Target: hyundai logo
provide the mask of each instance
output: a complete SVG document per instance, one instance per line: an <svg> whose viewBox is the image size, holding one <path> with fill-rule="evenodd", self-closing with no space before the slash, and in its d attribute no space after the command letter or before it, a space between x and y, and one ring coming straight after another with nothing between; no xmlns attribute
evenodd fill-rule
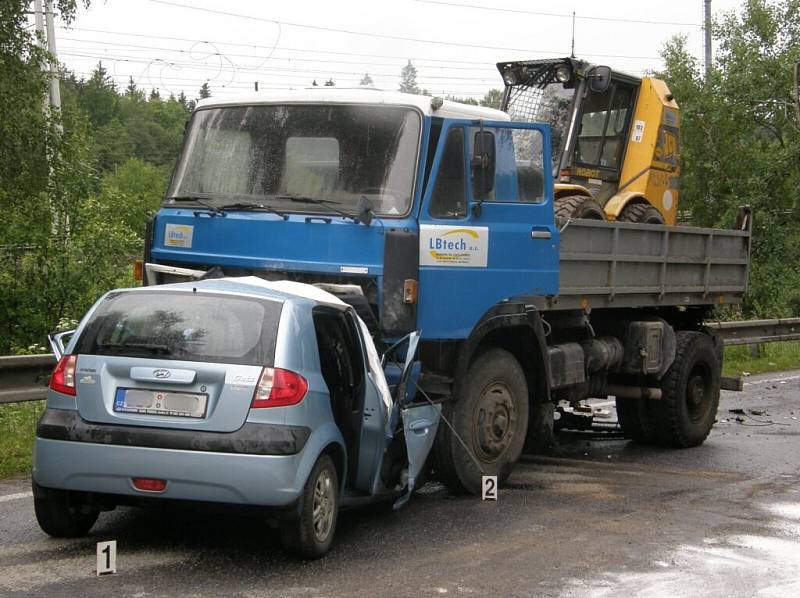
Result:
<svg viewBox="0 0 800 598"><path fill-rule="evenodd" d="M165 369L157 369L153 371L153 376L156 378L161 379L165 379L170 377L171 376L171 372L169 370Z"/></svg>

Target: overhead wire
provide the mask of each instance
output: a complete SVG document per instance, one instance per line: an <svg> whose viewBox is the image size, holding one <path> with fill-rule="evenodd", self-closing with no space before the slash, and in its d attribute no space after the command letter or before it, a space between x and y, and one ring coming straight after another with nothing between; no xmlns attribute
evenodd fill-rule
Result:
<svg viewBox="0 0 800 598"><path fill-rule="evenodd" d="M481 10L499 12L571 19L626 23L656 25L683 26L692 26L702 28L702 23L686 22L680 22L625 18L582 15L575 13L556 13L507 8L501 7L476 5L453 2L448 2L440 0L413 0L420 3Z"/></svg>

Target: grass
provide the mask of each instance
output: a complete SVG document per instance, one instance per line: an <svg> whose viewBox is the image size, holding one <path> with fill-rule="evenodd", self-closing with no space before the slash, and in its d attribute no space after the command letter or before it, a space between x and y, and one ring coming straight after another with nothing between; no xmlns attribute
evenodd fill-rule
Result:
<svg viewBox="0 0 800 598"><path fill-rule="evenodd" d="M756 356L752 347L743 345L727 347L725 351L725 357L723 367L723 376L738 376L744 373L754 374L792 369L800 369L800 340L790 342L763 343Z"/></svg>
<svg viewBox="0 0 800 598"><path fill-rule="evenodd" d="M29 471L31 466L32 449L35 436L36 425L44 407L44 401L33 401L22 403L0 405L0 479L19 473Z"/></svg>

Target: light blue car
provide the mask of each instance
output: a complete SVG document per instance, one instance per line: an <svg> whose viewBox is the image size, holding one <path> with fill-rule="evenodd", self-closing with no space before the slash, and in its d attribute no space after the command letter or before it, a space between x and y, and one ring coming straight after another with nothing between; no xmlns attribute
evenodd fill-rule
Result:
<svg viewBox="0 0 800 598"><path fill-rule="evenodd" d="M414 359L419 334L410 334L380 359L368 330L351 306L317 287L287 281L268 282L250 276L110 291L91 308L75 331L54 336L51 340L59 361L51 377L47 407L38 425L33 468L35 511L40 527L51 536L69 537L87 534L102 510L160 500L263 506L279 523L285 547L304 557L322 557L332 544L339 508L394 498L396 508L408 500L422 471L437 430L441 408L415 393L420 366ZM401 364L392 361L399 353L405 357Z"/></svg>

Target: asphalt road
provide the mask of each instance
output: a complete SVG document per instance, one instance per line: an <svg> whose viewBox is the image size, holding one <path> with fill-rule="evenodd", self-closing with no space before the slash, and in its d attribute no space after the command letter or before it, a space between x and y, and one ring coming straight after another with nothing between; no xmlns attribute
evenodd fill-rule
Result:
<svg viewBox="0 0 800 598"><path fill-rule="evenodd" d="M561 435L555 457L529 457L520 463L495 504L472 497L455 497L433 484L397 514L378 508L342 513L333 552L316 562L298 562L282 554L275 532L259 521L235 514L124 509L102 514L90 538L66 541L47 538L36 526L27 479L0 480L0 595L87 596L416 596L423 595L518 596L800 596L800 371L750 377L743 393L724 393L717 426L704 446L680 452L644 447L607 435L571 433ZM96 541L118 540L117 574L98 578L94 574ZM728 410L738 408L765 413L737 415Z"/></svg>

